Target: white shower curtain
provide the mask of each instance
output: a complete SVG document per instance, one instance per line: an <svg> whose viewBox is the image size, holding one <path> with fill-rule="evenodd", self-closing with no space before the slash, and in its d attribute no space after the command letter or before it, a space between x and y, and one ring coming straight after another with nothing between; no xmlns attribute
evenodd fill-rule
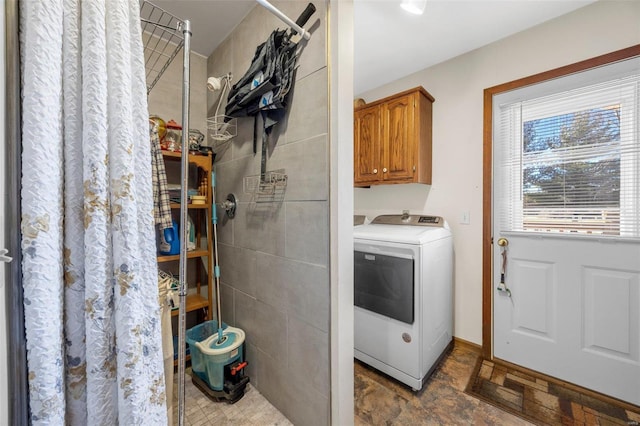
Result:
<svg viewBox="0 0 640 426"><path fill-rule="evenodd" d="M148 114L138 0L25 0L20 2L23 106L22 223L23 276L31 416L34 424L149 425L166 424L165 397L153 217Z"/></svg>

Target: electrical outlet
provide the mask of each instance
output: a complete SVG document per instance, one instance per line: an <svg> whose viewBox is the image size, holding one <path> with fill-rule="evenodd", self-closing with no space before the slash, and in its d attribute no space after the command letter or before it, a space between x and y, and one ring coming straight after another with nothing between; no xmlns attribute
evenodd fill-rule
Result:
<svg viewBox="0 0 640 426"><path fill-rule="evenodd" d="M469 225L470 223L470 213L468 210L464 210L466 211L461 212L460 217L460 224Z"/></svg>

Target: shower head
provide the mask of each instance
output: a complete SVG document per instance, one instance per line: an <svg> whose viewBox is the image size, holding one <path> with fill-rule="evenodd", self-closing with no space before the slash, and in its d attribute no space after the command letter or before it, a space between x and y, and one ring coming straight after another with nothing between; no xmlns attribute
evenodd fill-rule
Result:
<svg viewBox="0 0 640 426"><path fill-rule="evenodd" d="M207 87L209 91L213 92L219 90L223 87L223 81L225 80L230 83L232 76L231 72L226 74L226 75L219 77L209 77L207 80Z"/></svg>

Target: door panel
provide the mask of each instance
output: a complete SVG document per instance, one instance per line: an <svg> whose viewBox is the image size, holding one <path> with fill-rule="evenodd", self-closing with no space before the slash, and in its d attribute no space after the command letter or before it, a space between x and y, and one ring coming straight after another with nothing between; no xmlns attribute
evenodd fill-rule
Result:
<svg viewBox="0 0 640 426"><path fill-rule="evenodd" d="M378 106L359 110L355 112L354 147L354 179L356 183L374 182L379 180L383 172L379 170L381 162L381 150L380 115L380 109Z"/></svg>
<svg viewBox="0 0 640 426"><path fill-rule="evenodd" d="M598 355L638 362L638 338L640 331L638 318L639 280L640 274L631 272L587 267L583 269L584 296L583 301L584 323L584 349Z"/></svg>
<svg viewBox="0 0 640 426"><path fill-rule="evenodd" d="M413 164L416 135L414 121L415 112L414 95L407 95L390 102L386 103L383 109L383 130L385 137L386 144L383 150L383 180L410 179L413 177ZM388 171L384 171L385 167Z"/></svg>
<svg viewBox="0 0 640 426"><path fill-rule="evenodd" d="M555 304L556 273L554 264L546 262L535 262L519 259L513 259L513 271L515 287L511 289L514 295L513 322L514 328L520 332L543 338L553 339L553 331L556 327L555 320L555 313L552 308Z"/></svg>

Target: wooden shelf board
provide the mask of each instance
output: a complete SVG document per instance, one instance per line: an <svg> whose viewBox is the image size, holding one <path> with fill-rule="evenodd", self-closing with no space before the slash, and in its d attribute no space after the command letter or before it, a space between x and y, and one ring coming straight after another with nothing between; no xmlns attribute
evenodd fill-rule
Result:
<svg viewBox="0 0 640 426"><path fill-rule="evenodd" d="M189 203L188 205L188 209L206 209L210 207L210 205L208 204L193 204ZM174 202L170 203L170 207L173 209L178 209L182 206L181 205L180 203L172 203Z"/></svg>
<svg viewBox="0 0 640 426"><path fill-rule="evenodd" d="M207 249L195 249L197 250L187 251L187 258L193 258L208 257L209 253ZM180 256L178 255L161 255L156 258L159 263L179 260Z"/></svg>
<svg viewBox="0 0 640 426"><path fill-rule="evenodd" d="M208 299L198 294L188 294L186 300L186 312L190 312L204 308L208 308L209 304ZM179 309L172 309L172 316L177 316L179 313Z"/></svg>
<svg viewBox="0 0 640 426"><path fill-rule="evenodd" d="M210 169L212 156L211 155L207 155L189 154L188 158L188 162L196 165L204 169ZM173 159L177 160L182 158L181 152L175 152L166 150L162 150L162 154L165 158L169 159Z"/></svg>

